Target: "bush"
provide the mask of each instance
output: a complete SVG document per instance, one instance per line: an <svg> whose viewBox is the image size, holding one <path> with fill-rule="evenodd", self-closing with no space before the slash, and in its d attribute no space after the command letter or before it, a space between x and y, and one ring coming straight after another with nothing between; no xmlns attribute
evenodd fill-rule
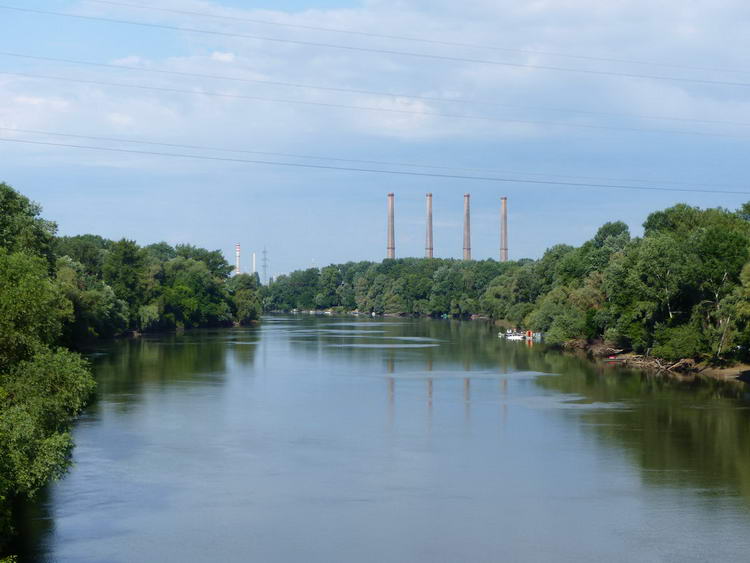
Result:
<svg viewBox="0 0 750 563"><path fill-rule="evenodd" d="M674 327L658 326L655 331L654 345L651 352L655 356L674 361L687 358L697 359L706 354L710 351L709 344L701 329L690 324Z"/></svg>

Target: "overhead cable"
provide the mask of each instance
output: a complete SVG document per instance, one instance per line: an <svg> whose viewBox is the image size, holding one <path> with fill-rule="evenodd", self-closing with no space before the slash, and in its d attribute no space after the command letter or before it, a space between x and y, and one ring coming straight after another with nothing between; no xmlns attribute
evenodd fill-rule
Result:
<svg viewBox="0 0 750 563"><path fill-rule="evenodd" d="M574 68L524 63L517 63L476 58L452 56L356 46L322 42L309 41L220 31L119 19L97 16L92 16L4 5L0 5L0 9L84 20L136 26L182 32L248 39L312 47L318 47L360 52L411 57L424 59L490 65L526 69L577 73L590 75L655 80L711 85L750 87L750 82L726 81L658 75Z"/></svg>
<svg viewBox="0 0 750 563"><path fill-rule="evenodd" d="M541 55L591 61L631 64L702 71L712 71L750 74L750 71L712 67L706 67L680 64L657 61L648 61L598 56L563 53L544 50L512 48L481 44L432 39L421 37L377 33L364 31L275 21L244 17L223 15L212 13L160 7L109 0L82 0L88 3L138 9L204 18L211 18L234 22L266 25L313 31L351 35L372 38L403 41L445 46L471 48L523 54L528 55Z"/></svg>
<svg viewBox="0 0 750 563"><path fill-rule="evenodd" d="M587 124L554 121L536 120L512 119L480 115L456 114L428 111L422 111L374 106L341 104L337 103L246 95L200 90L193 90L137 84L84 79L20 72L0 71L0 75L15 76L34 79L55 80L76 83L173 93L267 102L364 111L381 112L392 114L423 116L535 126L553 126L595 130L609 130L626 132L668 134L745 139L747 135L700 131L644 128Z"/></svg>
<svg viewBox="0 0 750 563"><path fill-rule="evenodd" d="M750 126L750 123L680 117L620 113L550 107L516 106L481 100L470 100L462 98L450 98L383 91L314 85L263 79L160 69L138 66L34 55L4 51L0 51L0 55L15 58L95 67L194 78L288 87L332 92L392 97L396 99L412 99L432 102L482 106L521 110L546 111L608 117L618 117L710 124L717 125Z"/></svg>
<svg viewBox="0 0 750 563"><path fill-rule="evenodd" d="M546 185L562 187L571 187L605 189L634 190L722 194L743 195L750 195L750 191L710 190L702 189L688 189L671 187L639 186L604 184L509 178L493 176L476 176L395 170L377 169L273 161L163 152L105 147L16 139L0 138L0 142L18 143L22 144L91 150L118 153L223 162L324 170L417 177L426 177L440 179L526 184L533 185Z"/></svg>
<svg viewBox="0 0 750 563"><path fill-rule="evenodd" d="M391 166L465 172L507 174L513 175L592 180L599 182L655 183L691 187L715 187L737 188L726 184L687 182L681 182L670 180L619 178L556 174L522 171L511 171L485 167L462 167L398 161L390 161L350 158L271 151L265 151L203 145L188 144L118 137L89 135L21 128L0 127L0 131L40 135L57 137L142 145L243 154L327 161L386 166Z"/></svg>

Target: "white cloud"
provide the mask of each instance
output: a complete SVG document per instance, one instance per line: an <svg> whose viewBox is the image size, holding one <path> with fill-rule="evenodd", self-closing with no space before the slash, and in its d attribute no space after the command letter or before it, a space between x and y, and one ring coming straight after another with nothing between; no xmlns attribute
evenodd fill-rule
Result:
<svg viewBox="0 0 750 563"><path fill-rule="evenodd" d="M220 52L216 51L211 54L211 59L215 61L224 62L232 62L236 59L234 53L224 52Z"/></svg>
<svg viewBox="0 0 750 563"><path fill-rule="evenodd" d="M594 152L621 133L569 128L544 122L746 133L746 128L560 112L559 107L596 112L678 117L750 123L750 105L746 89L656 80L636 79L345 50L221 36L159 31L170 43L165 49L137 39L147 31L132 27L133 41L124 43L112 63L182 73L174 75L66 65L63 71L54 64L28 64L27 72L69 76L89 80L188 90L194 94L12 77L0 79L0 121L20 127L246 149L329 154L366 158L373 147L387 159L397 159L400 150L436 146L456 158L474 153L506 154L520 144L536 155L547 149L536 143L567 144L567 137L588 138ZM234 19L222 20L80 3L79 12L301 41L319 42L530 65L599 71L749 81L745 74L558 56L574 53L586 57L672 63L685 66L744 68L750 34L739 33L739 22L750 15L749 6L737 0L723 2L720 6L671 0L657 5L643 0L628 2L475 0L466 4L445 0L378 0L355 9L289 11L238 9L203 0L155 0L152 6L218 13ZM495 46L500 49L481 49L242 23L242 18ZM190 73L418 96L454 100L449 103L408 97L320 90L258 83L190 77ZM123 157L86 154L79 161L112 164ZM277 102L196 94L203 91L281 100ZM494 117L497 121L439 117L435 113ZM174 162L148 159L145 166L169 168ZM385 112L316 105L379 107ZM474 100L483 104L462 104L455 100Z"/></svg>
<svg viewBox="0 0 750 563"><path fill-rule="evenodd" d="M111 113L107 116L107 120L111 123L116 126L131 126L134 122L134 117L120 113Z"/></svg>
<svg viewBox="0 0 750 563"><path fill-rule="evenodd" d="M66 100L62 100L57 98L53 98L37 96L28 96L20 95L13 98L11 101L21 106L32 106L43 111L45 108L50 110L59 111L68 108L70 104Z"/></svg>
<svg viewBox="0 0 750 563"><path fill-rule="evenodd" d="M722 91L680 82L648 81L525 68L332 49L238 38L184 33L176 36L184 47L184 55L163 57L149 49L117 58L114 63L190 73L232 76L254 79L491 102L498 106L430 102L403 97L373 96L147 73L110 73L101 69L75 69L72 73L81 78L339 105L367 105L395 111L376 112L108 87L19 79L7 82L2 93L14 92L17 105L36 105L34 112L21 112L21 118L75 130L82 123L101 126L104 135L109 127L149 136L196 137L262 145L314 134L316 138L399 139L408 142L475 138L477 142L515 138L558 138L563 128L430 116L423 113L487 115L505 119L583 123L607 122L601 117L522 109L535 106L696 118L719 116L750 121L750 102L735 98L729 107ZM720 7L671 1L655 6L645 0L623 3L578 0L563 3L540 0L529 2L476 0L468 4L443 1L373 1L358 9L309 10L296 12L227 8L215 2L159 0L152 6L214 13L234 18L227 20L81 4L79 11L238 33L459 57L488 59L511 63L634 73L725 78L727 74L561 57L549 52L692 65L694 60L710 60L714 66L743 66L737 55L746 49L726 50L718 40L719 23L730 24L748 10L742 2L726 2ZM243 23L246 18L494 46L527 52L447 46ZM654 126L654 121L634 122L634 126ZM53 101L43 93L57 92Z"/></svg>

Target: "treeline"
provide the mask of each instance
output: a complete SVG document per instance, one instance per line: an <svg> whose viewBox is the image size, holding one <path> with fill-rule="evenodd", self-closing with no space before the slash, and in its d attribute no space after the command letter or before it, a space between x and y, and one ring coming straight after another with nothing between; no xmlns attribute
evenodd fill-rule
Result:
<svg viewBox="0 0 750 563"><path fill-rule="evenodd" d="M52 250L55 257L55 277L74 307L74 320L65 327L65 341L74 344L101 337L109 337L132 331L141 332L188 328L229 325L233 323L246 324L259 319L261 312L260 285L257 276L246 274L229 277L232 269L219 250L210 251L190 245L171 246L163 242L141 247L129 240L111 241L95 235L55 238Z"/></svg>
<svg viewBox="0 0 750 563"><path fill-rule="evenodd" d="M644 224L644 236L632 238L624 222L606 223L593 238L579 247L560 245L550 248L540 259L509 262L426 259L403 259L342 264L295 272L278 278L267 288L264 304L267 310L318 309L358 310L364 313L467 317L480 314L513 326L545 332L547 342L561 344L574 340L603 340L613 346L668 359L748 359L750 344L750 203L735 212L723 209L701 209L682 204L651 214Z"/></svg>
<svg viewBox="0 0 750 563"><path fill-rule="evenodd" d="M242 275L229 278L231 269L219 251L209 251L189 245L171 246L163 242L141 248L131 240L110 241L97 236L56 237L56 225L40 217L40 208L6 184L0 183L0 558L12 532L12 507L16 498L32 495L49 480L61 475L68 465L72 444L69 427L91 394L94 382L85 360L72 350L96 339L131 332L248 323L259 318L261 311L260 287L256 276Z"/></svg>

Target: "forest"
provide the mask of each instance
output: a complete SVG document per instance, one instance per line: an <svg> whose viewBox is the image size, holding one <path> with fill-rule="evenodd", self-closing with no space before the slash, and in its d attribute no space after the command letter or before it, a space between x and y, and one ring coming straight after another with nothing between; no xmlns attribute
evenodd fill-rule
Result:
<svg viewBox="0 0 750 563"><path fill-rule="evenodd" d="M17 498L34 495L48 480L61 476L68 467L72 445L70 426L93 392L94 381L87 363L79 352L98 339L150 331L252 323L262 314L258 277L246 274L229 277L231 268L220 252L184 245L154 244L142 247L129 240L111 241L95 235L56 237L56 224L41 217L41 208L6 184L0 183L0 552L12 533L12 508Z"/></svg>
<svg viewBox="0 0 750 563"><path fill-rule="evenodd" d="M387 259L380 263L354 262L293 272L276 278L265 290L264 307L269 311L324 309L393 315L449 316L459 318L482 316L495 320L500 326L517 327L543 332L547 343L561 345L577 341L603 341L614 347L670 360L687 358L717 362L748 359L750 346L750 203L735 211L718 208L704 209L681 204L650 214L643 225L643 236L633 238L624 222L606 222L591 239L578 247L560 244L551 247L537 260L526 259L501 263L493 260L465 261L442 259Z"/></svg>

